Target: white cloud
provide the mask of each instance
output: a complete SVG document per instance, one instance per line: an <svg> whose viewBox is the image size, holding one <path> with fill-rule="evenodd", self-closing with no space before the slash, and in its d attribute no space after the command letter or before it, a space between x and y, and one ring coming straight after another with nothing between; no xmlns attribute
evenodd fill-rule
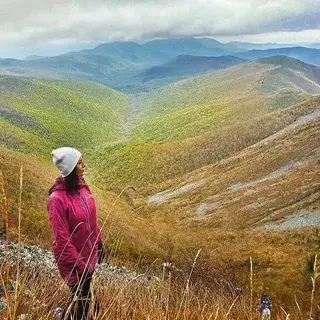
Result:
<svg viewBox="0 0 320 320"><path fill-rule="evenodd" d="M0 5L0 45L32 45L39 43L57 41L101 41L150 39L155 37L192 36L204 35L228 38L247 35L268 34L278 32L296 32L311 29L315 30L320 29L320 0L224 0L184 0L172 1L166 0L158 1L154 0L134 1L73 0L67 2L63 0L28 0L1 0Z"/></svg>

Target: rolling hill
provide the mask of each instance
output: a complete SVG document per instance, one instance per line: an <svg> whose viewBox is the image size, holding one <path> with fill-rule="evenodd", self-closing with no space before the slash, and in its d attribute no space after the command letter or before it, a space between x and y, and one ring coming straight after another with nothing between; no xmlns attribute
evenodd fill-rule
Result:
<svg viewBox="0 0 320 320"><path fill-rule="evenodd" d="M48 163L48 156L52 148L62 145L74 145L82 150L87 161L87 179L94 190L101 219L107 218L105 233L108 250L115 252L120 261L132 261L140 264L142 256L150 264L157 259L169 259L188 270L192 269L195 279L212 282L224 279L233 285L247 283L250 269L249 256L253 259L255 288L261 285L270 288L280 304L294 294L302 298L303 307L307 300L304 290L310 289L310 262L319 249L319 234L311 227L319 223L319 169L320 69L292 58L276 56L245 63L212 73L177 82L151 93L132 98L93 82L52 80L7 76L0 76L0 170L4 172L10 215L17 220L19 168L24 166L23 213L23 232L33 241L49 244L50 232L45 211L46 191L57 172ZM124 57L119 45L112 49L101 46L98 50L112 52L118 56L107 61L115 61ZM133 64L143 62L143 52L139 51L140 58L126 57ZM85 61L83 67L76 68L75 73L85 73L89 67ZM59 58L55 70L74 69L68 64L59 66ZM195 254L202 248L197 264L193 265ZM132 43L131 54L141 49ZM122 141L126 129L129 139ZM2 62L11 66L16 62L8 61ZM137 190L124 190L131 185ZM174 50L169 40L168 50ZM48 59L42 59L31 63L39 63Z"/></svg>
<svg viewBox="0 0 320 320"><path fill-rule="evenodd" d="M196 56L184 55L180 55L165 63L161 65L149 68L136 77L141 77L142 81L149 81L155 79L170 78L179 79L183 77L199 74L221 69L224 69L234 65L240 64L244 62L244 60L236 57L230 56L212 57Z"/></svg>
<svg viewBox="0 0 320 320"><path fill-rule="evenodd" d="M241 50L227 45L210 38L202 37L204 38L198 38L186 37L184 38L162 39L158 39L147 42L141 45L150 52L160 52L166 55L167 59L171 57L172 58L176 56L184 54L184 55L205 56L217 56L228 55Z"/></svg>
<svg viewBox="0 0 320 320"><path fill-rule="evenodd" d="M43 56L35 55L32 55L28 56L22 60L37 60L42 59L47 57Z"/></svg>
<svg viewBox="0 0 320 320"><path fill-rule="evenodd" d="M319 96L310 101L287 110L276 111L273 116L273 122L285 115L300 112L304 109L303 114L290 121L280 130L253 144L234 155L167 182L157 193L149 192L148 205L144 208L155 224L157 217L164 217L171 221L172 245L176 250L172 257L173 261L181 261L181 252L178 244L183 242L185 250L201 248L204 255L203 261L199 261L198 271L208 275L208 279L216 276L215 271L220 270L222 265L234 282L247 281L248 257L253 257L256 284L272 292L273 297L279 301L292 294L305 297L301 305L308 306L308 297L303 293L311 288L309 266L315 254L319 252L320 194L319 176L320 100ZM247 128L237 134L236 142L245 137ZM195 155L189 155L189 161L194 161ZM214 143L213 138L208 144Z"/></svg>
<svg viewBox="0 0 320 320"><path fill-rule="evenodd" d="M0 73L19 76L27 76L54 79L66 79L79 78L91 80L95 80L97 82L105 82L120 71L128 70L134 67L133 65L126 61L102 55L88 54L69 54L53 57L45 58L34 60L23 60L5 59L0 61Z"/></svg>
<svg viewBox="0 0 320 320"><path fill-rule="evenodd" d="M6 59L0 60L0 74L55 79L84 79L100 83L126 93L136 93L149 91L160 87L184 77L223 68L240 63L244 60L255 60L266 57L284 55L302 60L307 63L320 65L318 49L299 47L288 47L274 49L246 51L246 44L239 45L233 43L225 44L209 38L179 38L177 39L159 39L140 44L128 41L105 43L94 48L47 58L22 60ZM199 56L193 58L188 56Z"/></svg>
<svg viewBox="0 0 320 320"><path fill-rule="evenodd" d="M234 47L238 49L249 50L260 50L273 49L290 47L294 47L294 45L289 43L290 44L278 43L255 43L239 41L232 41L227 43L228 46Z"/></svg>
<svg viewBox="0 0 320 320"><path fill-rule="evenodd" d="M132 184L146 193L148 189L157 191L163 181L174 178L208 164L213 163L238 152L244 148L282 129L304 113L305 108L298 104L310 99L315 95L320 93L319 74L319 68L307 65L291 58L279 57L259 62L253 62L240 65L210 74L177 82L159 90L153 94L144 95L135 102L133 114L140 114L133 127L130 140L96 151L93 160L94 166L99 173L104 168L104 173L96 178L96 183L107 188L124 187ZM301 87L297 85L299 79Z"/></svg>
<svg viewBox="0 0 320 320"><path fill-rule="evenodd" d="M93 145L115 142L121 135L121 129L123 125L126 107L126 97L113 90L91 82L79 81L53 81L30 78L6 76L0 76L0 143L8 148L47 157L53 147L61 145L73 145L83 149L89 148Z"/></svg>
<svg viewBox="0 0 320 320"><path fill-rule="evenodd" d="M270 57L274 56L283 55L293 58L298 59L306 63L317 65L320 65L320 49L309 48L301 47L291 47L287 48L268 49L264 50L251 50L246 52L233 54L241 59L252 60L256 60L262 58Z"/></svg>
<svg viewBox="0 0 320 320"><path fill-rule="evenodd" d="M179 55L217 56L242 51L228 46L209 38L181 38L177 39L169 39L155 40L141 44L129 41L105 43L94 48L52 57L37 59L18 60L12 59L6 59L0 60L0 74L55 79L84 79L94 81L126 92L150 90L144 85L138 86L137 79L133 78L145 69L162 63Z"/></svg>
<svg viewBox="0 0 320 320"><path fill-rule="evenodd" d="M258 116L278 108L282 108L302 101L304 95L320 93L320 68L306 64L295 59L280 56L268 58L256 62L246 63L213 73L177 82L163 88L152 94L144 96L140 106L143 106L144 116L137 124L133 132L134 140L162 141L173 140L194 136L209 130L215 130L215 126L219 127L229 125L233 122L245 121L250 117Z"/></svg>

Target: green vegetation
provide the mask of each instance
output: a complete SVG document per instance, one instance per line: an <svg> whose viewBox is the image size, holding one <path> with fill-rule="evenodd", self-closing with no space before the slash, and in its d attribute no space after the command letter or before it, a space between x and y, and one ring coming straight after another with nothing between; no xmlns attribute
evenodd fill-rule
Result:
<svg viewBox="0 0 320 320"><path fill-rule="evenodd" d="M1 93L0 98L0 126L6 130L1 130L1 144L41 156L49 153L51 148L63 145L72 145L82 149L89 148L98 144L110 143L119 139L124 119L126 100L125 96L101 85L83 81L54 81L5 76L0 76Z"/></svg>
<svg viewBox="0 0 320 320"><path fill-rule="evenodd" d="M193 137L197 136L209 130L213 131L232 123L233 117L235 111L234 108L226 103L214 103L214 104L198 106L197 105L158 115L146 117L137 123L133 135L133 141L155 141L176 140L184 138Z"/></svg>
<svg viewBox="0 0 320 320"><path fill-rule="evenodd" d="M291 69L296 68L296 72L303 72L303 63L299 64L281 59L272 60L265 59L264 63L248 63L211 74L180 81L159 90L152 94L145 94L134 101L135 109L143 114L134 123L131 142L99 149L92 157L93 176L96 183L105 189L122 188L131 185L141 188L142 192L159 190L163 182L185 174L203 166L222 160L263 139L292 123L298 117L312 111L318 106L312 101L302 105L295 105L310 98L304 87L291 90L292 78L290 73L284 73L286 61ZM281 85L274 86L277 69L282 79ZM277 68L276 63L284 63L284 68ZM308 71L303 77L310 80ZM270 91L264 91L268 84Z"/></svg>
<svg viewBox="0 0 320 320"><path fill-rule="evenodd" d="M192 138L187 138L175 141L154 141L135 143L122 143L97 150L91 160L93 169L92 176L96 184L105 189L122 188L131 185L139 189L141 193L159 191L166 180L180 177L194 170L221 160L237 153L247 147L275 133L289 125L300 116L307 114L318 108L320 103L318 98L293 107L275 111L262 116L244 121L203 133ZM181 128L181 136L185 133Z"/></svg>
<svg viewBox="0 0 320 320"><path fill-rule="evenodd" d="M23 165L24 173L22 216L24 238L28 241L50 245L51 237L45 207L48 189L58 171L38 158L48 158L51 148L65 144L71 144L87 152L86 162L87 166L86 178L94 192L101 221L105 221L103 232L107 251L115 254L109 259L117 264L138 265L152 273L155 261L171 260L188 275L193 268L191 280L202 285L203 291L195 291L193 304L185 308L185 315L197 314L194 305L202 306L203 296L212 297L217 291L217 282L243 286L248 293L249 256L254 260L254 291L257 297L267 286L278 301L277 310L282 306L290 308L292 316L298 314L293 297L297 295L304 315L309 297L305 292L311 292L310 261L319 248L318 234L311 228L282 231L268 231L257 229L266 222L275 223L300 210L316 211L319 207L318 160L319 118L293 129L296 120L319 109L320 96L313 97L316 78L296 66L294 71L277 67L278 60L273 63L249 63L219 72L182 81L135 99L133 105L127 105L127 97L113 90L86 81L53 81L8 77L0 77L0 139L3 146L0 150L0 170L4 172L5 186L9 201L8 207L16 226L19 189L19 168ZM207 181L197 188L159 205L147 204L148 196L164 190L174 190L203 179ZM248 188L232 191L229 186L258 180L291 163L300 165L278 179L267 180ZM202 313L204 319L213 312L224 318L233 299L222 300L214 310ZM127 295L134 294L141 306L155 300L128 288ZM177 317L175 307L185 302L175 299L179 296L175 290L169 298L173 307L170 314ZM246 308L239 304L234 308L236 320ZM124 317L134 310L140 310L135 298ZM155 318L164 316L160 308L148 313ZM209 206L209 211L197 215L199 207L204 204ZM196 265L192 268L194 258L201 247L202 251ZM114 301L107 293L104 301ZM121 190L132 185L136 190ZM114 297L118 297L120 291L114 290Z"/></svg>

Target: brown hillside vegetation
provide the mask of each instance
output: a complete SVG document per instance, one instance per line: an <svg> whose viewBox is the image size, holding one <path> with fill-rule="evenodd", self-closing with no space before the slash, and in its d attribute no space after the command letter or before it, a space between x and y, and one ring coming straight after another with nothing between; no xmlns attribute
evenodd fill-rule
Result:
<svg viewBox="0 0 320 320"><path fill-rule="evenodd" d="M51 248L52 238L51 230L46 209L46 204L48 195L48 191L58 174L53 165L40 161L34 157L0 147L0 171L3 175L4 185L6 196L10 226L9 233L9 239L15 240L17 231L18 221L20 173L21 166L23 171L22 202L22 213L21 230L24 242L32 243ZM105 244L113 257L117 256L119 248L121 249L121 258L125 261L134 260L144 252L149 252L151 256L156 256L155 252L159 252L159 250L153 241L151 235L153 231L147 232L145 227L149 222L133 214L131 207L127 204L123 195L110 193L102 191L89 183L95 195L97 203L99 215L100 225L103 225L103 232L105 240Z"/></svg>
<svg viewBox="0 0 320 320"><path fill-rule="evenodd" d="M292 105L293 100L297 103L302 100L297 94L301 93L320 94L320 68L315 66L309 65L295 59L282 56L276 57L262 59L255 62L249 62L216 72L176 82L148 95L143 96L143 103L146 114L159 114L195 105L203 105L213 101L233 103L236 108L244 107L252 111L251 106L256 113L268 111L270 107L275 108L281 108ZM282 104L280 98L283 93ZM286 101L285 96L289 99Z"/></svg>
<svg viewBox="0 0 320 320"><path fill-rule="evenodd" d="M246 121L235 121L231 124L217 128L213 126L207 132L191 138L187 137L178 141L132 143L117 145L110 148L97 150L92 159L94 183L104 189L123 188L132 184L138 191L144 195L157 192L167 188L167 182L171 179L175 179L204 166L221 160L236 154L245 148L281 130L292 123L301 116L309 114L319 107L320 103L319 97L314 97L306 102L287 108L274 111L261 116L250 118L249 113Z"/></svg>
<svg viewBox="0 0 320 320"><path fill-rule="evenodd" d="M320 222L320 186L319 179L320 173L319 164L320 144L320 99L316 98L313 102L317 107L307 115L299 118L290 125L265 139L245 149L238 154L202 168L170 182L162 192L149 197L149 205L145 210L153 221L170 218L177 222L167 228L167 234L172 235L172 242L167 247L174 261L178 261L183 264L181 260L183 248L190 252L202 247L204 257L197 270L202 275L208 276L208 282L212 280L223 266L234 283L245 283L248 266L248 257L252 256L255 263L255 287L262 291L267 288L280 301L294 305L293 294L301 297L304 307L307 308L307 298L303 292L311 287L308 263L320 249L320 238L318 229Z"/></svg>
<svg viewBox="0 0 320 320"><path fill-rule="evenodd" d="M132 135L138 140L111 144L106 135L98 134L83 147L83 154L86 164L86 179L95 196L108 260L111 264L124 265L147 276L158 275L161 281L141 286L134 282L98 284L102 298L102 307L107 319L237 319L258 319L251 297L256 302L262 292L267 292L272 296L274 313L289 309L293 319L305 319L310 307L310 294L315 287L314 310L320 305L320 275L312 286L311 277L317 274L312 265L320 251L320 169L319 165L320 107L318 68L299 63L294 59L277 58L236 66L217 73L182 81L162 89L156 94L145 99L144 110L146 118L137 124ZM9 237L14 242L17 238L20 168L23 167L22 206L22 241L51 248L52 237L46 210L47 192L58 172L50 162L48 140L39 145L38 135L29 155L10 150L11 146L0 147L0 170L3 174L11 227ZM32 319L48 318L49 311L45 308L57 305L65 300L66 292L61 292L62 284L57 281L47 282L44 274L39 281L31 282L33 302L44 302L38 309L28 309L29 298L26 290L19 298L21 310L28 310ZM120 96L122 112L116 117L123 124L126 97ZM63 141L74 146L74 128L69 125L70 133ZM82 86L64 83L62 89L82 91ZM163 261L171 261L176 266L169 272L163 267ZM245 294L240 298L235 296L235 287L241 287ZM16 132L12 124L3 119L2 126ZM105 91L98 87L99 99L104 101ZM19 127L19 133L27 142L30 136L22 136L27 131ZM17 121L15 113L10 113L10 121ZM53 120L50 124L53 133L57 129ZM90 89L90 99L97 95ZM88 122L85 126L100 128ZM52 107L52 120L57 115ZM52 292L59 292L52 301ZM13 279L15 270L9 268ZM47 118L45 112L41 112L43 119ZM87 137L85 128L81 133Z"/></svg>
<svg viewBox="0 0 320 320"><path fill-rule="evenodd" d="M11 222L11 228L15 229L17 225L19 200L20 168L23 167L22 223L22 233L34 241L49 243L49 239L51 235L49 226L45 212L45 207L48 190L53 180L55 172L54 168L42 162L35 157L26 155L0 147L0 171L3 175L5 192L7 197L9 219Z"/></svg>
<svg viewBox="0 0 320 320"><path fill-rule="evenodd" d="M243 149L273 134L287 126L301 116L318 107L316 94L320 91L320 69L286 57L274 57L244 64L214 73L192 78L175 83L150 94L135 99L127 108L137 117L132 130L132 137L111 146L97 147L90 160L95 183L104 189L111 190L120 189L132 184L141 192L156 192L163 188L162 183L170 179L174 179L208 164L217 162L224 158L234 155Z"/></svg>

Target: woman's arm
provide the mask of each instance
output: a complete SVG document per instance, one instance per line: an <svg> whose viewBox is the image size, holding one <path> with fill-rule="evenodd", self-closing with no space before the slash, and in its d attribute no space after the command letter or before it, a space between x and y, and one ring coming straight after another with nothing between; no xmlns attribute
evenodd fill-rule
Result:
<svg viewBox="0 0 320 320"><path fill-rule="evenodd" d="M54 253L59 269L62 268L67 271L71 274L73 270L77 271L79 274L83 274L87 267L83 259L74 246L71 241L71 237L69 225L66 212L60 200L54 197L50 197L48 204L48 208L49 216L52 228L54 235L54 244L53 249Z"/></svg>

